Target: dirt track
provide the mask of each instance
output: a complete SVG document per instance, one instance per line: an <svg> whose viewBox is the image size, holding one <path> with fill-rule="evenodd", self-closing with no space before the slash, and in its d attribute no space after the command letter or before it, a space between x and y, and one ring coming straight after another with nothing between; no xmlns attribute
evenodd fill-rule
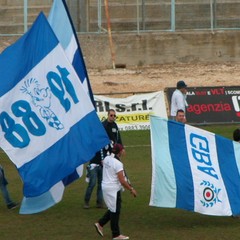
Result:
<svg viewBox="0 0 240 240"><path fill-rule="evenodd" d="M201 86L227 86L240 85L240 63L227 63L223 64L173 64L152 66L137 68L122 68L101 70L95 69L88 69L88 74L94 94L103 94L116 93L133 92L135 93L140 92L157 91L162 90L167 87L175 87L177 81L184 80L190 87Z"/></svg>

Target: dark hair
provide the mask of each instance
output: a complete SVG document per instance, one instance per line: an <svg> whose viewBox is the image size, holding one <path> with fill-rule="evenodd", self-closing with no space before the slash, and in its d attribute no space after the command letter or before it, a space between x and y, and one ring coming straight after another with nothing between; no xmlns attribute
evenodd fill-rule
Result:
<svg viewBox="0 0 240 240"><path fill-rule="evenodd" d="M184 110L181 109L177 110L176 116L178 113L184 113Z"/></svg>
<svg viewBox="0 0 240 240"><path fill-rule="evenodd" d="M233 140L239 142L240 140L240 129L238 128L234 130L233 135Z"/></svg>
<svg viewBox="0 0 240 240"><path fill-rule="evenodd" d="M116 143L116 145L115 143L112 149L112 153L116 154L120 153L123 149L123 146L120 144Z"/></svg>
<svg viewBox="0 0 240 240"><path fill-rule="evenodd" d="M117 112L113 109L109 109L107 112L109 116L110 112L114 111L112 112Z"/></svg>

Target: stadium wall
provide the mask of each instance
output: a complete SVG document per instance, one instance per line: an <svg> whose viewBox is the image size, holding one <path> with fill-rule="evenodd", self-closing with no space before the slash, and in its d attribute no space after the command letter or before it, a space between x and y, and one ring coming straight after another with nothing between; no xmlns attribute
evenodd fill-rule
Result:
<svg viewBox="0 0 240 240"><path fill-rule="evenodd" d="M240 61L240 31L229 31L218 31L214 32L206 31L172 32L142 33L138 35L134 33L116 33L112 34L115 56L115 63L120 65L133 66L154 65L168 63L209 63L237 62ZM85 61L87 68L112 68L112 61L108 35L107 34L83 34L79 35L80 42ZM0 49L1 51L20 37L18 36L0 36Z"/></svg>

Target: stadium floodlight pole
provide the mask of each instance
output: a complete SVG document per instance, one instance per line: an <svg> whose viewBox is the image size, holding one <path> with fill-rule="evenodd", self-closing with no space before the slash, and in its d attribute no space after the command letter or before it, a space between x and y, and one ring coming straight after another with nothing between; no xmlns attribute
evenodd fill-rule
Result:
<svg viewBox="0 0 240 240"><path fill-rule="evenodd" d="M24 15L24 33L27 32L28 28L27 24L28 14L28 0L24 0L24 9L23 7Z"/></svg>
<svg viewBox="0 0 240 240"><path fill-rule="evenodd" d="M109 40L111 54L112 60L113 69L115 69L115 54L113 48L113 44L111 30L110 18L109 14L108 5L108 0L103 1L105 2L105 11L107 23L107 28Z"/></svg>

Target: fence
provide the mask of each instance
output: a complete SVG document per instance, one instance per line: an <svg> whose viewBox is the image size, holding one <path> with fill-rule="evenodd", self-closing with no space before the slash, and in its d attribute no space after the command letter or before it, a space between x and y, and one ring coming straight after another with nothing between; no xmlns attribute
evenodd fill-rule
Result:
<svg viewBox="0 0 240 240"><path fill-rule="evenodd" d="M107 28L106 9L106 4L108 7L108 12L110 16L111 28L112 32L135 31L139 33L149 31L171 31L194 30L212 30L227 29L240 29L240 0L66 0L77 32L86 33L98 33L105 32ZM23 34L32 23L40 11L43 11L47 16L52 4L52 0L0 0L0 34Z"/></svg>
<svg viewBox="0 0 240 240"><path fill-rule="evenodd" d="M226 0L130 0L120 1L109 1L109 9L111 20L112 31L171 31L205 29L222 29L229 28L239 29L240 27L239 15L240 11L240 1ZM106 21L101 0L99 0L98 9L101 7L101 11L98 11L98 24L95 23L93 17L89 17L89 31L101 31L102 26L106 27ZM94 7L96 5L95 1L91 1L89 8L90 16L93 16Z"/></svg>

